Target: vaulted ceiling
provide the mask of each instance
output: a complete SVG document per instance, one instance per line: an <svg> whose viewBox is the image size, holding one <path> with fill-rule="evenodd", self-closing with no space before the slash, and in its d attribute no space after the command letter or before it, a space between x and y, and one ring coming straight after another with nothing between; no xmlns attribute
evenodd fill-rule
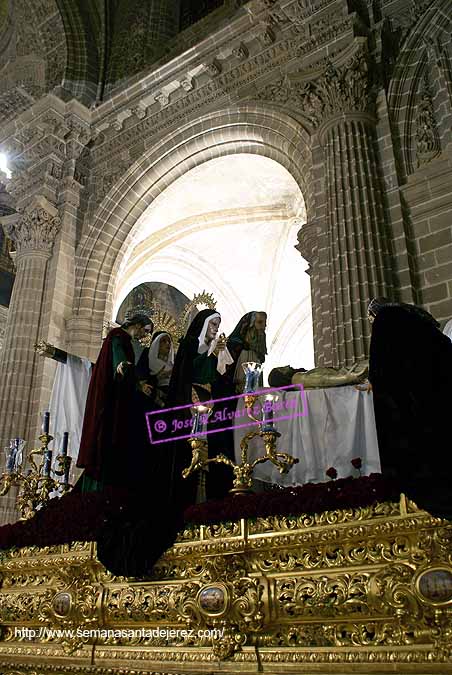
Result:
<svg viewBox="0 0 452 675"><path fill-rule="evenodd" d="M223 6L224 0L89 0L0 0L0 125L17 115L46 93L56 89L59 96L75 97L86 105L101 101L114 88L161 59L170 58L177 49L177 35L180 30L201 19L210 12Z"/></svg>

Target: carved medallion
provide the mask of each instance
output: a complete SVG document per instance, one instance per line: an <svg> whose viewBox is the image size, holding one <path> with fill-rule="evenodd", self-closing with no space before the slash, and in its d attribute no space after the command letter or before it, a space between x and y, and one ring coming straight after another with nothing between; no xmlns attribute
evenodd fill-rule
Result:
<svg viewBox="0 0 452 675"><path fill-rule="evenodd" d="M62 617L64 618L68 616L71 610L72 604L72 597L70 593L66 592L60 592L54 596L52 602L52 606L53 610L58 617Z"/></svg>
<svg viewBox="0 0 452 675"><path fill-rule="evenodd" d="M452 569L444 567L432 568L421 573L417 579L416 584L416 589L423 600L436 605L442 605L452 601Z"/></svg>
<svg viewBox="0 0 452 675"><path fill-rule="evenodd" d="M211 616L214 615L219 615L225 612L227 605L227 589L222 585L218 584L205 587L200 590L198 596L198 601L201 611Z"/></svg>

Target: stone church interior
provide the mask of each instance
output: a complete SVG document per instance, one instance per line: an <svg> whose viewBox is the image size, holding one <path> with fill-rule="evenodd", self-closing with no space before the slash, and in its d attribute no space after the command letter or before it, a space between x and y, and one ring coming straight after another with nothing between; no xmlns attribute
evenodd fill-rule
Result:
<svg viewBox="0 0 452 675"><path fill-rule="evenodd" d="M452 371L452 2L443 0L0 0L0 593L0 675L247 673L336 675L398 673L452 675L452 464L450 424Z"/></svg>

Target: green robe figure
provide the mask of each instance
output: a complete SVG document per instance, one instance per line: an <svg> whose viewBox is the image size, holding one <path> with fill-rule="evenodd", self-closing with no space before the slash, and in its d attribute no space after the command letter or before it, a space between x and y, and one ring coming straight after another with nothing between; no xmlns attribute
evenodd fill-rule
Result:
<svg viewBox="0 0 452 675"><path fill-rule="evenodd" d="M77 486L83 492L99 491L109 486L127 487L134 479L137 469L130 460L130 454L133 443L133 431L136 425L135 406L135 394L139 385L135 372L132 339L139 339L154 328L151 321L146 315L136 315L127 321L119 328L112 329L103 344L92 374L86 403L82 434L77 466L85 469Z"/></svg>

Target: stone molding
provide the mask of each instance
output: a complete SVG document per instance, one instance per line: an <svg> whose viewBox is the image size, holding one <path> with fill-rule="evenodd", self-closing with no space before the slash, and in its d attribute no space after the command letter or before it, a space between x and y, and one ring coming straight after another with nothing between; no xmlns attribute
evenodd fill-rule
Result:
<svg viewBox="0 0 452 675"><path fill-rule="evenodd" d="M317 252L318 240L320 229L315 221L308 221L302 225L297 234L298 243L295 247L301 255L310 265L314 265L317 258Z"/></svg>

